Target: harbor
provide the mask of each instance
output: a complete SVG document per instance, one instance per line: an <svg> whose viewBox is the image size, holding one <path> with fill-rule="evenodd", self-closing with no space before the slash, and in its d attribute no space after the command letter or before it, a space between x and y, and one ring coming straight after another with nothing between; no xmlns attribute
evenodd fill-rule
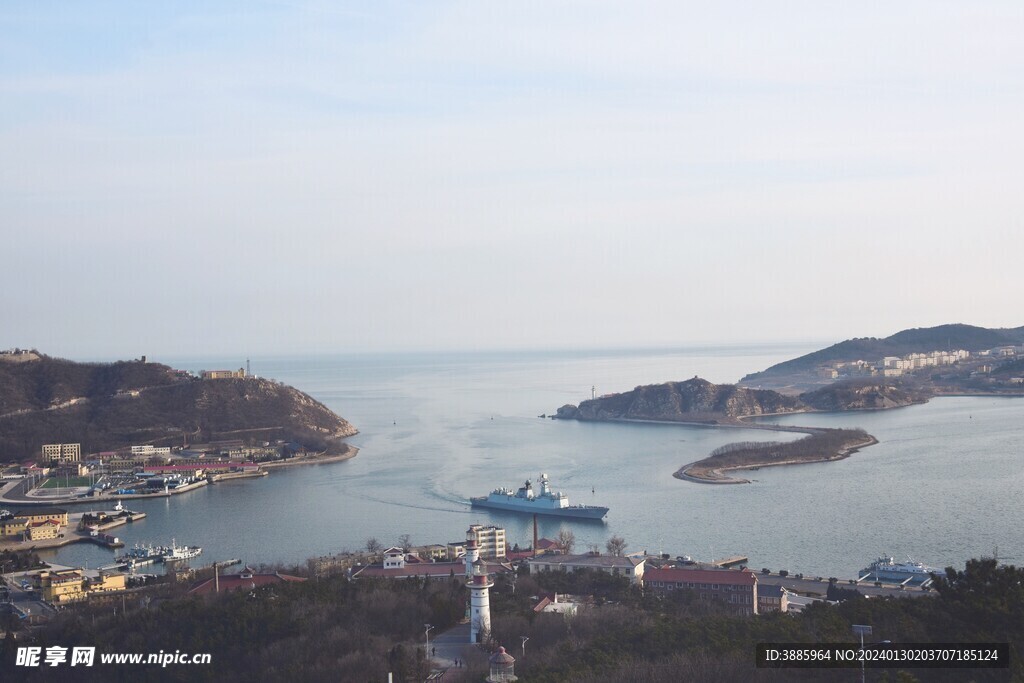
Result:
<svg viewBox="0 0 1024 683"><path fill-rule="evenodd" d="M0 542L0 549L37 551L52 550L78 543L89 543L108 549L124 548L124 540L107 532L147 518L146 512L128 510L118 502L114 510L71 513L61 510L54 510L66 515L66 525L59 524L50 538L24 538L20 540L10 537Z"/></svg>
<svg viewBox="0 0 1024 683"><path fill-rule="evenodd" d="M115 558L115 562L100 569L134 572L137 568L158 563L173 565L186 562L202 554L202 548L195 546L178 546L175 538L169 546L155 546L147 544L136 544L125 554Z"/></svg>

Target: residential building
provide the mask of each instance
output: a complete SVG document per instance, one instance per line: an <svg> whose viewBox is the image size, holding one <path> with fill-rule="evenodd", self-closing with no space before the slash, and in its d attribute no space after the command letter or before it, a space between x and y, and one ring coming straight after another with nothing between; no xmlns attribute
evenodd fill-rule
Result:
<svg viewBox="0 0 1024 683"><path fill-rule="evenodd" d="M8 517L0 520L0 537L4 537L9 538L20 535L26 532L28 521L25 517Z"/></svg>
<svg viewBox="0 0 1024 683"><path fill-rule="evenodd" d="M469 527L466 535L467 541L475 539L480 551L480 557L494 559L506 557L506 536L505 529L497 526L485 526L474 524Z"/></svg>
<svg viewBox="0 0 1024 683"><path fill-rule="evenodd" d="M448 558L448 551L446 545L434 544L417 547L412 551L421 558L432 561L442 561Z"/></svg>
<svg viewBox="0 0 1024 683"><path fill-rule="evenodd" d="M57 537L62 526L57 521L50 519L40 521L27 523L27 540L34 541L58 538Z"/></svg>
<svg viewBox="0 0 1024 683"><path fill-rule="evenodd" d="M54 571L44 571L39 574L39 583L42 594L44 600L51 603L58 603L75 601L84 598L84 590L85 578L82 569L67 569Z"/></svg>
<svg viewBox="0 0 1024 683"><path fill-rule="evenodd" d="M48 463L61 462L78 462L81 458L81 446L78 442L74 444L50 444L42 446L42 455L43 461Z"/></svg>
<svg viewBox="0 0 1024 683"><path fill-rule="evenodd" d="M57 521L62 526L67 526L68 522L68 511L60 508L34 508L14 512L14 517L22 517L26 519L27 523L31 523L52 520Z"/></svg>
<svg viewBox="0 0 1024 683"><path fill-rule="evenodd" d="M680 590L690 590L702 600L721 602L738 614L758 614L758 588L756 575L748 569L739 570L727 569L694 569L676 566L671 567L653 568L647 571L643 578L643 584L645 591L664 596Z"/></svg>
<svg viewBox="0 0 1024 683"><path fill-rule="evenodd" d="M536 555L549 554L565 554L565 548L557 541L546 538L539 538L536 544Z"/></svg>
<svg viewBox="0 0 1024 683"><path fill-rule="evenodd" d="M157 456L162 457L169 457L171 453L171 447L155 447L150 444L146 445L135 445L131 446L131 453L133 456L144 457L153 457Z"/></svg>
<svg viewBox="0 0 1024 683"><path fill-rule="evenodd" d="M99 577L87 580L87 590L93 593L126 590L127 575L120 573L112 573L100 572Z"/></svg>
<svg viewBox="0 0 1024 683"><path fill-rule="evenodd" d="M624 576L629 579L631 583L638 584L643 580L644 574L645 560L641 557L602 555L595 552L579 555L544 554L527 560L531 574L539 573L545 571L564 571L571 572L583 570L601 571L614 575Z"/></svg>
<svg viewBox="0 0 1024 683"><path fill-rule="evenodd" d="M126 590L126 574L101 572L92 577L86 576L82 569L65 569L61 570L40 572L38 576L39 586L44 600L53 603L65 603L85 599L91 594Z"/></svg>
<svg viewBox="0 0 1024 683"><path fill-rule="evenodd" d="M758 586L757 594L758 604L758 613L763 614L770 612L788 612L788 597L789 593L782 585L770 585L766 584Z"/></svg>
<svg viewBox="0 0 1024 683"><path fill-rule="evenodd" d="M384 569L400 568L404 566L406 554L403 548L397 547L390 547L383 552L383 560L382 565Z"/></svg>
<svg viewBox="0 0 1024 683"><path fill-rule="evenodd" d="M576 615L583 601L575 596L555 593L542 595L536 606L532 610L537 613L545 612L562 614L567 617L571 617Z"/></svg>
<svg viewBox="0 0 1024 683"><path fill-rule="evenodd" d="M201 371L200 375L202 379L220 379L245 378L246 376L245 368L240 368L236 371L226 370L205 370Z"/></svg>

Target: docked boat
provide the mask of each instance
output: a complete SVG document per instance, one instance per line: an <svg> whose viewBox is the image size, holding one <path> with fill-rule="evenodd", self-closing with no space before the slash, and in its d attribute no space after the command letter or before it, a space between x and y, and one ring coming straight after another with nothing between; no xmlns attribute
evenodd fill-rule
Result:
<svg viewBox="0 0 1024 683"><path fill-rule="evenodd" d="M172 539L172 544L169 546L164 546L159 549L162 561L166 563L188 560L198 556L202 553L202 548L198 546L177 546L176 541Z"/></svg>
<svg viewBox="0 0 1024 683"><path fill-rule="evenodd" d="M487 496L470 498L472 507L563 517L587 519L602 519L610 510L605 506L571 505L565 493L551 491L547 474L541 474L539 480L539 492L534 490L532 481L528 479L518 490L502 487L494 490Z"/></svg>
<svg viewBox="0 0 1024 683"><path fill-rule="evenodd" d="M909 559L905 562L896 562L893 557L885 556L878 558L862 571L867 574L873 574L877 580L904 581L910 579L924 581L930 579L931 573L942 573L939 569L927 566L922 563Z"/></svg>
<svg viewBox="0 0 1024 683"><path fill-rule="evenodd" d="M121 556L115 558L116 563L125 564L130 568L162 561L162 557L160 549L147 545L141 545L137 543Z"/></svg>

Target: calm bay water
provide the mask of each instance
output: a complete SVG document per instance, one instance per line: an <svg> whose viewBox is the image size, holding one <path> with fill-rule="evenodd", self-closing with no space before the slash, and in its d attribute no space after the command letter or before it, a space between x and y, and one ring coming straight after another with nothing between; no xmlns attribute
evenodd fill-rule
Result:
<svg viewBox="0 0 1024 683"><path fill-rule="evenodd" d="M599 393L628 390L637 385L701 376L722 383L818 347L813 345L738 346L657 351L364 355L253 359L253 372L292 384L316 397L362 430L349 441L362 450L346 463L276 469L267 478L222 483L168 499L130 502L150 516L117 532L128 543L177 541L204 546L203 562L235 558L251 563L300 563L309 557L362 547L370 536L388 545L407 532L415 544L459 540L471 522L505 525L510 541L528 545L533 534L529 517L470 510L465 500L500 485L515 486L543 471L575 502L605 505L612 509L605 523L540 520L540 534L551 537L563 527L574 531L580 550L620 534L633 550L687 554L701 559L747 554L753 566L849 577L878 554L909 555L935 566L962 565L967 558L999 550L1000 556L1024 557L1024 513L1018 500L1024 481L1024 399L943 398L926 405L875 413L818 414L770 418L784 424L861 426L882 442L844 461L755 471L752 485L712 486L677 481L671 472L723 444L739 440L787 440L799 435L669 425L576 423L537 418L564 404L589 398L592 384ZM113 553L81 544L51 554L61 564L106 564ZM167 360L168 364L187 369L239 364L237 360Z"/></svg>

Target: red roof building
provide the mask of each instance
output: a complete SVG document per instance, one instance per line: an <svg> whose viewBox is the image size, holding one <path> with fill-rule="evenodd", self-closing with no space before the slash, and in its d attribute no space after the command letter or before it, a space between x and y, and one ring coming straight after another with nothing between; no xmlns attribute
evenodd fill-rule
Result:
<svg viewBox="0 0 1024 683"><path fill-rule="evenodd" d="M564 549L558 542L551 539L541 538L537 541L536 548L538 554L557 552L556 553L564 552Z"/></svg>
<svg viewBox="0 0 1024 683"><path fill-rule="evenodd" d="M701 600L717 601L723 603L739 614L758 614L757 576L748 569L739 570L727 569L691 569L682 567L649 568L643 577L643 589L658 595L668 595L680 590L688 590L698 595Z"/></svg>
<svg viewBox="0 0 1024 683"><path fill-rule="evenodd" d="M229 592L235 590L253 590L260 587L290 582L303 582L307 579L290 575L282 574L277 572L271 573L257 574L247 567L238 575L224 575L217 578L210 578L199 583L189 590L189 595L209 595L218 592Z"/></svg>

